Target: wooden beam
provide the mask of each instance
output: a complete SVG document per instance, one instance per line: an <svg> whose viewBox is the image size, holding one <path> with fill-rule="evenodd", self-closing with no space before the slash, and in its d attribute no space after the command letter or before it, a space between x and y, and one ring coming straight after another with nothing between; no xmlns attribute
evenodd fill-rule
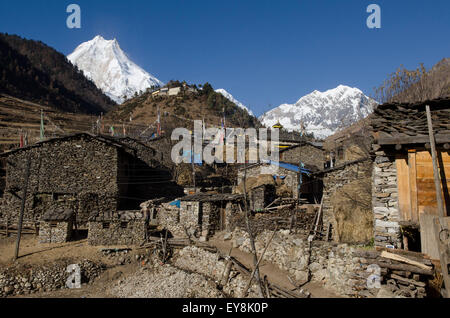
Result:
<svg viewBox="0 0 450 318"><path fill-rule="evenodd" d="M20 242L21 238L23 221L25 206L29 180L31 161L31 155L30 153L27 160L27 164L25 173L25 177L23 189L22 201L21 205L21 209L19 217L18 229L17 238L15 250L14 260L17 260L19 251Z"/></svg>
<svg viewBox="0 0 450 318"><path fill-rule="evenodd" d="M263 257L266 252L276 233L277 229L277 227L276 227L272 234L272 235L264 249L259 258L255 267L252 272L250 276L250 278L246 287L243 294L243 298L245 298L247 296L249 288L251 287L251 284L256 271L259 267L260 262L262 261Z"/></svg>
<svg viewBox="0 0 450 318"><path fill-rule="evenodd" d="M423 264L423 263L415 261L403 256L395 254L385 251L384 250L381 254L381 257L397 261L415 266L425 270L432 270L432 267Z"/></svg>
<svg viewBox="0 0 450 318"><path fill-rule="evenodd" d="M430 141L428 136L405 136L403 137L380 137L376 140L376 144L381 145L414 144L424 144ZM436 144L442 144L449 143L450 141L450 134L439 134L435 136L435 140Z"/></svg>

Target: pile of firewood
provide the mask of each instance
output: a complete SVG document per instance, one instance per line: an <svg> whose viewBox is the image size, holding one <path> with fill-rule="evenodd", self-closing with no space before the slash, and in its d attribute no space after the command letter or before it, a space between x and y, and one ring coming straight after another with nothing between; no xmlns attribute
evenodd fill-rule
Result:
<svg viewBox="0 0 450 318"><path fill-rule="evenodd" d="M421 253L410 252L402 250L386 249L381 248L375 251L365 251L359 250L354 252L355 256L360 257L366 260L367 265L373 264L378 265L381 269L381 284L386 284L388 288L394 295L412 298L423 298L427 296L426 288L428 281L432 279L435 273L433 263Z"/></svg>

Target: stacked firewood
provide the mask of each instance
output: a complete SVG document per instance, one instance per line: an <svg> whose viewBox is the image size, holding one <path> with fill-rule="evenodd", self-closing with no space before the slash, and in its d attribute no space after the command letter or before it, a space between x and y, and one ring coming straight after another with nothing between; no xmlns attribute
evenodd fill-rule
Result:
<svg viewBox="0 0 450 318"><path fill-rule="evenodd" d="M378 250L372 251L367 251L359 250L354 252L354 255L361 258L368 266L372 264L380 266L381 272L381 283L386 284L388 289L396 296L412 298L423 298L427 296L426 289L428 281L432 279L435 273L433 263L422 254L418 253L401 250L387 249L379 248Z"/></svg>

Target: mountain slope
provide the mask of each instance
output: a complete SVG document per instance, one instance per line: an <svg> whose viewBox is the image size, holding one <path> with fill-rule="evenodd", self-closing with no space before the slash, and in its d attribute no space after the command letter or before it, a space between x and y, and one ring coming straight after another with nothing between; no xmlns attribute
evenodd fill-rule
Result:
<svg viewBox="0 0 450 318"><path fill-rule="evenodd" d="M108 96L120 104L126 99L133 97L136 93L145 92L147 88L154 86L161 86L164 84L153 76L148 73L129 59L120 47L116 39L109 41L100 36L96 36L93 40L83 43L77 47L73 53L68 55L68 59L75 65L84 72L85 76L90 79Z"/></svg>
<svg viewBox="0 0 450 318"><path fill-rule="evenodd" d="M27 40L17 36L0 33L0 92L39 103L52 106L59 110L71 112L99 113L110 109L116 104L106 96L76 68L68 61L65 56L52 48L39 41Z"/></svg>
<svg viewBox="0 0 450 318"><path fill-rule="evenodd" d="M325 92L315 91L301 98L294 104L283 104L262 115L259 119L264 125L268 127L280 122L287 131L300 131L302 121L307 132L314 134L316 138L324 138L331 135L341 128L348 126L361 119L366 117L372 112L376 102L365 95L359 89L341 85L336 88Z"/></svg>
<svg viewBox="0 0 450 318"><path fill-rule="evenodd" d="M234 98L233 95L232 95L224 89L218 89L214 91L221 94L239 107L245 110L252 116L254 116L253 112L247 107L243 104Z"/></svg>
<svg viewBox="0 0 450 318"><path fill-rule="evenodd" d="M144 128L152 127L145 132L154 132L156 127L157 113L160 109L162 129L170 136L171 129L178 127L182 127L193 128L193 120L204 120L208 127L220 127L224 109L227 127L253 127L261 125L257 118L251 115L245 110L239 107L221 94L214 91L210 84L206 83L201 90L195 93L187 94L180 93L178 96L156 96L152 97L151 93L147 92L137 97L130 99L107 114L105 119L117 122L129 122L131 116L133 125L144 125Z"/></svg>
<svg viewBox="0 0 450 318"><path fill-rule="evenodd" d="M409 70L402 66L397 69L397 71L389 75L382 85L375 89L375 93L377 100L383 103L389 102L408 103L412 103L439 98L450 97L450 58L444 58L435 65L428 71L422 63L416 70Z"/></svg>

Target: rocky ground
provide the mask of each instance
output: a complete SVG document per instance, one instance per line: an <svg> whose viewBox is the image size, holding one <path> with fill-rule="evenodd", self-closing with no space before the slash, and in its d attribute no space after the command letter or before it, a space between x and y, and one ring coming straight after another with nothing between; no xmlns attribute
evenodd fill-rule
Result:
<svg viewBox="0 0 450 318"><path fill-rule="evenodd" d="M199 274L186 272L168 264L164 265L157 265L153 268L145 267L140 269L135 273L125 278L119 280L115 285L110 292L110 297L129 298L221 298L225 295L219 291L213 281Z"/></svg>
<svg viewBox="0 0 450 318"><path fill-rule="evenodd" d="M189 246L175 252L168 264L162 264L160 260L152 256L151 250L124 247L110 248L89 246L86 241L73 242L62 244L38 244L36 238L27 235L22 242L19 261L11 262L15 242L14 238L4 239L0 238L0 248L2 252L0 256L0 297L50 297L65 298L88 297L137 298L179 298L213 298L232 297L241 298L248 282L248 277L240 273L233 267L227 280L223 280L227 261L220 255L227 255L231 250L232 256L248 268L252 268L252 255L236 244L235 239L231 240L216 236L210 243L219 249L220 253L212 253L197 247ZM265 259L261 264L261 275L267 275L270 282L288 290L295 290L296 284L294 275ZM68 264L78 264L82 272L82 285L80 289L69 289L64 286L69 274L66 270ZM301 288L310 292L312 297L341 297L340 295L325 288L322 283L311 282ZM254 282L248 292L247 297L258 297L256 286ZM276 238L274 248L278 245Z"/></svg>

